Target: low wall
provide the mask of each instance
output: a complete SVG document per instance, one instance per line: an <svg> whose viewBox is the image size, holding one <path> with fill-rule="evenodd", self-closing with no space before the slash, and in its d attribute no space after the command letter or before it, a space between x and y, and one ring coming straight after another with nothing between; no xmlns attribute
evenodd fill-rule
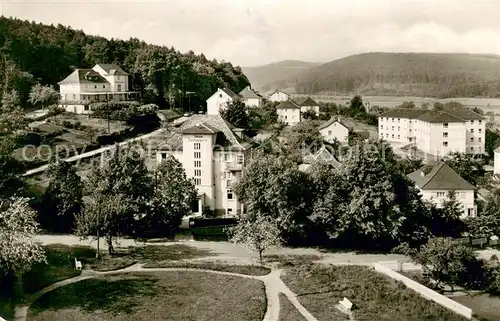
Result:
<svg viewBox="0 0 500 321"><path fill-rule="evenodd" d="M417 282L394 271L393 270L378 263L374 263L373 267L376 271L385 275L393 279L400 281L404 284L409 288L415 291L425 298L430 300L463 316L469 319L472 319L472 310L469 308L442 295L428 288Z"/></svg>

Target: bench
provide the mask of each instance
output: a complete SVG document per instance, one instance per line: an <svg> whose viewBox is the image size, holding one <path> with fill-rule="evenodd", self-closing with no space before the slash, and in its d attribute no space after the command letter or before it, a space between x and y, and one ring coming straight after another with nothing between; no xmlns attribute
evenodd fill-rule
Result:
<svg viewBox="0 0 500 321"><path fill-rule="evenodd" d="M76 270L80 270L82 269L82 265L81 261L77 260L75 256L74 261L75 259L75 266Z"/></svg>

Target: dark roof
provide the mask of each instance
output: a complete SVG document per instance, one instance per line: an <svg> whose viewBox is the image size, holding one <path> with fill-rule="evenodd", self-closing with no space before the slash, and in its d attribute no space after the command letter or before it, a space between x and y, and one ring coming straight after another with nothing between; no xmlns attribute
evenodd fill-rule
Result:
<svg viewBox="0 0 500 321"><path fill-rule="evenodd" d="M182 134L215 134L221 131L216 128L215 128L209 124L205 123L197 123L193 126L182 130Z"/></svg>
<svg viewBox="0 0 500 321"><path fill-rule="evenodd" d="M299 105L304 106L318 106L318 103L311 98L312 97L308 97Z"/></svg>
<svg viewBox="0 0 500 321"><path fill-rule="evenodd" d="M244 98L251 98L258 99L263 98L257 92L250 88L250 86L246 86L239 94L240 96Z"/></svg>
<svg viewBox="0 0 500 321"><path fill-rule="evenodd" d="M333 117L332 118L322 124L317 128L319 129L323 129L327 127L336 122L337 122L343 126L350 131L353 129L337 118Z"/></svg>
<svg viewBox="0 0 500 321"><path fill-rule="evenodd" d="M424 114L428 112L429 112L429 110L423 109L404 109L394 108L396 109L392 109L380 114L379 117L405 118L414 119L415 119Z"/></svg>
<svg viewBox="0 0 500 321"><path fill-rule="evenodd" d="M229 89L227 88L222 88L221 90L224 92L233 99L235 99L240 98L240 96Z"/></svg>
<svg viewBox="0 0 500 321"><path fill-rule="evenodd" d="M432 166L432 168L427 165L416 171L408 175L408 178L412 180L420 189L425 190L474 190L475 187L464 179L445 163L443 161Z"/></svg>
<svg viewBox="0 0 500 321"><path fill-rule="evenodd" d="M115 64L98 64L95 66L100 66L107 74L114 75L128 75L126 72L117 65Z"/></svg>
<svg viewBox="0 0 500 321"><path fill-rule="evenodd" d="M289 96L291 95L281 90L275 90L274 92L269 95L270 96L274 94L280 92L278 93L282 93L285 94Z"/></svg>
<svg viewBox="0 0 500 321"><path fill-rule="evenodd" d="M284 101L279 104L276 108L279 109L300 109L300 106L294 102L290 100L286 101Z"/></svg>
<svg viewBox="0 0 500 321"><path fill-rule="evenodd" d="M460 107L447 107L441 110L413 109L392 109L379 115L379 117L406 118L411 119L415 119L428 122L464 122L468 120L476 120L485 119L484 117L477 113L465 107Z"/></svg>
<svg viewBox="0 0 500 321"><path fill-rule="evenodd" d="M315 153L304 156L304 163L307 164L313 164L319 162L326 163L336 168L340 166L340 163L333 155L325 146L323 146Z"/></svg>
<svg viewBox="0 0 500 321"><path fill-rule="evenodd" d="M92 69L75 69L71 74L57 84L91 84L106 83L110 83L97 72ZM87 76L92 76L91 80L87 79Z"/></svg>

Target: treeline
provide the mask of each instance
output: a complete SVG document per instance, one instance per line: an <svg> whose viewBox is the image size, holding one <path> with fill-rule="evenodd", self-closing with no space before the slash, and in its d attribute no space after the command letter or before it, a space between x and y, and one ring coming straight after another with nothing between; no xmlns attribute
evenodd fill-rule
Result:
<svg viewBox="0 0 500 321"><path fill-rule="evenodd" d="M176 107L187 108L189 104L198 107L219 87L226 86L237 92L250 83L239 67L235 67L228 62L207 59L203 54L197 55L191 51L184 54L172 48L148 44L133 37L127 41L86 35L83 31L60 25L51 25L0 17L0 99L3 92L15 89L18 93L23 106L27 105L30 87L37 82L47 85L55 85L77 68L91 68L97 63L116 63L131 75L131 90L140 91L145 102L155 103L162 107Z"/></svg>
<svg viewBox="0 0 500 321"><path fill-rule="evenodd" d="M297 93L308 94L323 92L352 93L354 92L366 95L395 95L422 96L442 98L461 97L500 97L500 57L492 55L408 53L367 53L344 58L322 65L288 80L289 85L291 81Z"/></svg>

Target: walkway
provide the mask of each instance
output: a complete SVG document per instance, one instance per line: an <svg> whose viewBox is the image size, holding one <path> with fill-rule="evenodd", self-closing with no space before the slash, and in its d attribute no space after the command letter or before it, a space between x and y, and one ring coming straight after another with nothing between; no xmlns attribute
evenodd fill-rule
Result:
<svg viewBox="0 0 500 321"><path fill-rule="evenodd" d="M299 312L307 321L318 321L315 317L310 314L308 310L304 308L297 298L297 295L288 288L282 281L280 277L282 270L277 269L266 275L262 276L255 276L235 273L193 268L143 268L144 264L136 264L129 267L119 270L102 272L90 270L84 270L80 276L64 280L53 284L28 297L26 304L16 306L15 317L15 321L26 321L28 310L30 305L44 294L57 288L84 280L101 276L106 275L135 272L163 272L180 271L203 272L254 279L262 281L265 287L267 302L267 309L263 321L278 321L280 312L279 294L283 293Z"/></svg>

